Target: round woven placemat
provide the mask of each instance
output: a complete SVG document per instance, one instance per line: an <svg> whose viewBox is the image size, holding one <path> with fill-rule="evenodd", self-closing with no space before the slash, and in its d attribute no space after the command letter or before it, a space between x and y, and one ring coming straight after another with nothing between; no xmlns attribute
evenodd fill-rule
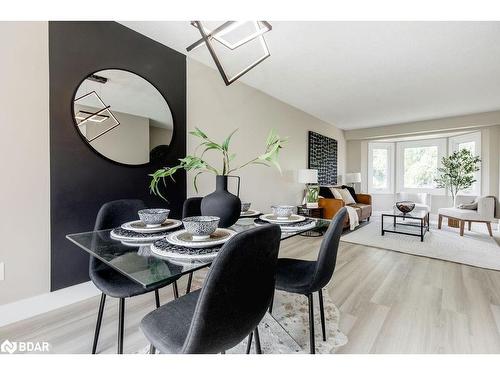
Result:
<svg viewBox="0 0 500 375"><path fill-rule="evenodd" d="M223 245L204 248L192 248L175 245L171 244L165 239L161 239L154 242L153 246L162 251L168 252L180 255L185 255L186 257L191 256L195 257L201 255L207 255L212 254L216 255Z"/></svg>

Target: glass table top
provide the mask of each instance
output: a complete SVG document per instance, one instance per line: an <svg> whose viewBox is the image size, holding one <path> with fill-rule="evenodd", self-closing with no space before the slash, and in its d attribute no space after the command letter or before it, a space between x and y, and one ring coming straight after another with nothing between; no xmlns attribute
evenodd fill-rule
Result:
<svg viewBox="0 0 500 375"><path fill-rule="evenodd" d="M101 230L103 231L88 232L66 235L67 239L114 269L145 287L150 287L168 280L173 280L187 273L209 266L214 259L204 260L181 261L155 255L151 251L151 244L155 241L139 244L125 243L111 238L111 230ZM241 232L255 227L254 219L247 218L239 220L231 229ZM282 232L281 240L289 238L312 230L310 226L293 232ZM314 219L315 226L313 230L326 230L331 220L319 219Z"/></svg>
<svg viewBox="0 0 500 375"><path fill-rule="evenodd" d="M383 212L382 213L383 216L402 217L409 218L422 219L426 217L429 213L429 211L425 209L415 209L410 212L405 214L400 211L399 209L395 208L391 211Z"/></svg>

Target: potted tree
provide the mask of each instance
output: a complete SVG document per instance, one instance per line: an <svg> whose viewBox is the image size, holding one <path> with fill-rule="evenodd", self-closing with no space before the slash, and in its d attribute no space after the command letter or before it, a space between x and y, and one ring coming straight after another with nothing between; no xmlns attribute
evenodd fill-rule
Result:
<svg viewBox="0 0 500 375"><path fill-rule="evenodd" d="M441 162L442 166L438 168L439 177L435 179L438 188L445 188L450 192L454 206L456 196L459 192L469 189L472 185L476 181L474 177L475 172L479 171L479 165L481 161L479 157L472 154L471 150L465 149L461 149L446 157L443 157ZM449 220L448 223L449 226L458 227L458 221L455 223Z"/></svg>

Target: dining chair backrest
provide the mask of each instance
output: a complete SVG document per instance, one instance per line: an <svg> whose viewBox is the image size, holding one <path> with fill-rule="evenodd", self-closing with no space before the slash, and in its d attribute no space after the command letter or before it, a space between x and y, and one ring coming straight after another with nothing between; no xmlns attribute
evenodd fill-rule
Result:
<svg viewBox="0 0 500 375"><path fill-rule="evenodd" d="M138 199L123 199L108 202L102 205L97 215L94 228L94 231L104 230L119 227L124 223L135 219L139 219L138 214L139 210L147 208L143 201Z"/></svg>
<svg viewBox="0 0 500 375"><path fill-rule="evenodd" d="M333 274L335 268L337 255L340 239L343 229L343 225L346 219L347 213L347 209L343 206L337 213L332 220L321 244L312 281L310 287L311 291L317 291L327 285Z"/></svg>
<svg viewBox="0 0 500 375"><path fill-rule="evenodd" d="M185 200L183 204L182 218L184 218L194 216L200 216L201 214L201 203L202 197L193 197Z"/></svg>
<svg viewBox="0 0 500 375"><path fill-rule="evenodd" d="M263 317L267 310L274 292L276 267L280 241L281 229L276 225L266 225L242 232L236 235L223 246L212 265L203 284L193 317L189 331L183 346L183 353L218 353L234 347L253 331Z"/></svg>
<svg viewBox="0 0 500 375"><path fill-rule="evenodd" d="M147 208L143 201L138 199L123 199L108 202L102 205L98 212L95 222L94 231L104 230L119 227L124 223L138 218L138 211ZM89 272L92 273L97 268L102 268L103 266L101 261L90 255L89 268Z"/></svg>

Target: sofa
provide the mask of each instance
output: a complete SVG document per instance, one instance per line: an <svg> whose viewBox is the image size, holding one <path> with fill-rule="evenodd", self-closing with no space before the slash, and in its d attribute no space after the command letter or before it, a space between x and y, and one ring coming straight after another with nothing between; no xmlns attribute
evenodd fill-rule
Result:
<svg viewBox="0 0 500 375"><path fill-rule="evenodd" d="M323 207L323 218L328 219L332 219L339 210L346 205L343 200L334 198L334 197L329 187L321 186L319 194L319 207ZM365 220L369 221L372 214L372 195L355 193L354 189L351 187L343 185L336 188L345 188L350 191L356 203L349 205L355 208L359 218L359 221ZM348 216L343 227L349 227L350 225Z"/></svg>

